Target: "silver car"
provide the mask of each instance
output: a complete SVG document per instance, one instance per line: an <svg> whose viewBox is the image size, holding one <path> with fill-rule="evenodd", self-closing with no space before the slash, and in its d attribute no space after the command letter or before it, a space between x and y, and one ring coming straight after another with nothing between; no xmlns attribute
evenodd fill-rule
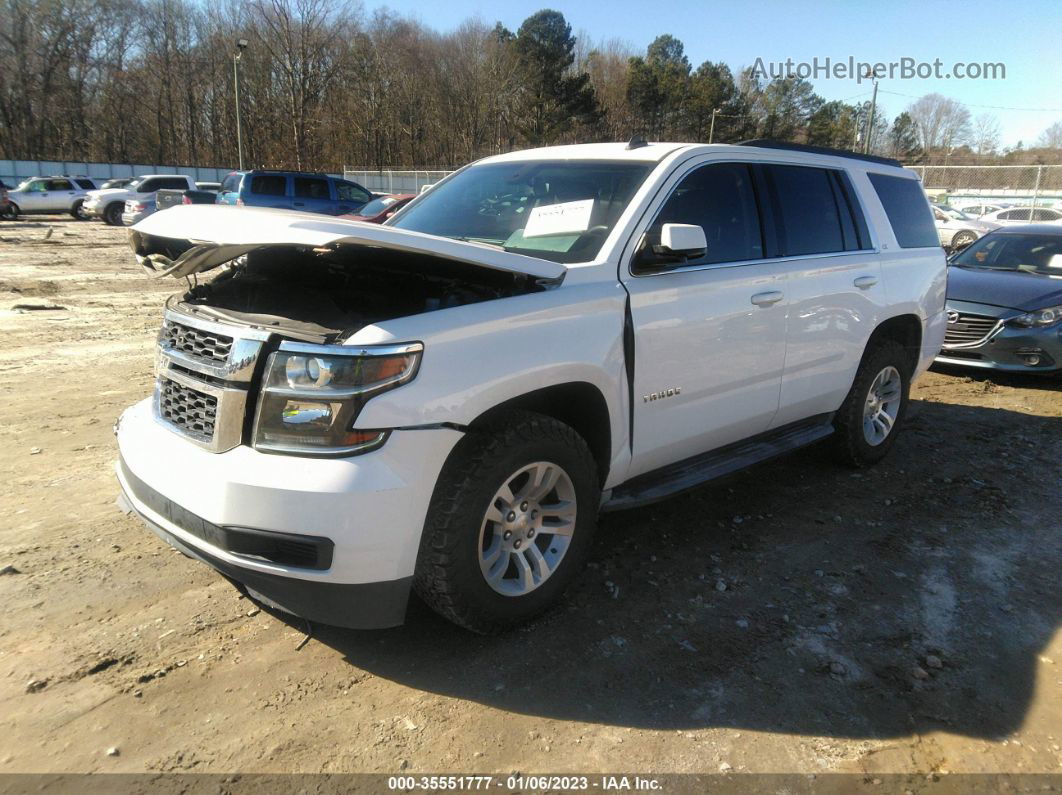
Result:
<svg viewBox="0 0 1062 795"><path fill-rule="evenodd" d="M3 210L3 216L8 219L14 219L20 215L68 213L78 220L88 219L88 215L84 208L84 204L88 191L96 189L94 183L88 178L61 176L54 177L32 177L25 180L16 188L8 192L9 202Z"/></svg>
<svg viewBox="0 0 1062 795"><path fill-rule="evenodd" d="M947 205L933 204L932 208L940 242L944 248L954 251L961 250L988 232L998 228L1001 224L971 217L963 212Z"/></svg>

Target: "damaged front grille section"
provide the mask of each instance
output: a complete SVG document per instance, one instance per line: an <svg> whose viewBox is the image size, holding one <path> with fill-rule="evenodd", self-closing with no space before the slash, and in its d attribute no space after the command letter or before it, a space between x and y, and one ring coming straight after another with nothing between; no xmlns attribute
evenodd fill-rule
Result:
<svg viewBox="0 0 1062 795"><path fill-rule="evenodd" d="M167 319L163 325L160 337L160 344L169 349L179 351L193 357L213 362L227 362L233 343L233 337L226 335L204 331L182 323Z"/></svg>
<svg viewBox="0 0 1062 795"><path fill-rule="evenodd" d="M250 328L230 326L187 316L168 308L158 339L157 376L153 411L158 421L193 442L213 452L223 452L238 446L242 440L248 403L248 396L255 367L269 333Z"/></svg>

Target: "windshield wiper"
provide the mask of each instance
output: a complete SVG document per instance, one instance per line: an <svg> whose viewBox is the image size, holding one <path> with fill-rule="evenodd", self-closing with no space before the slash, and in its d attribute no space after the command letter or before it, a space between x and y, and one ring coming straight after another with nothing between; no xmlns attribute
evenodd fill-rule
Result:
<svg viewBox="0 0 1062 795"><path fill-rule="evenodd" d="M506 247L500 244L487 241L483 239L470 237L471 236L451 236L451 239L453 239L464 242L469 242L490 247L498 250L507 251Z"/></svg>

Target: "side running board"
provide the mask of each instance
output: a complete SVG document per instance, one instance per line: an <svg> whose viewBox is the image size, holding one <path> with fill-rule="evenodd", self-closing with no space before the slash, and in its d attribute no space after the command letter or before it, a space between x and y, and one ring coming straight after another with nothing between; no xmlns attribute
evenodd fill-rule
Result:
<svg viewBox="0 0 1062 795"><path fill-rule="evenodd" d="M601 507L601 511L613 511L643 506L691 489L706 482L738 471L821 440L833 433L833 413L828 413L782 427L743 441L701 454L636 477L613 489L611 498Z"/></svg>

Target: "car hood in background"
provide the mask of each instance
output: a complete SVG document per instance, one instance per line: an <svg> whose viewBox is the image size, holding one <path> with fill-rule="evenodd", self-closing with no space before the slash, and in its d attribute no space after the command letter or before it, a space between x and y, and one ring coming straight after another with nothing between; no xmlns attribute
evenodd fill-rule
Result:
<svg viewBox="0 0 1062 795"><path fill-rule="evenodd" d="M455 240L401 229L307 213L265 208L252 208L221 205L180 205L148 217L130 229L130 241L141 265L153 275L181 277L210 269L257 248L279 245L322 247L358 246L368 249L379 248L428 254L444 259L550 280L560 280L568 270L565 266L545 260L508 252L489 245ZM156 245L153 238L175 241L177 245Z"/></svg>
<svg viewBox="0 0 1062 795"><path fill-rule="evenodd" d="M1054 277L1017 271L1000 271L951 265L948 269L947 297L954 300L1031 311L1044 307L1062 304L1062 279Z"/></svg>
<svg viewBox="0 0 1062 795"><path fill-rule="evenodd" d="M137 195L135 191L132 191L126 188L112 188L108 189L91 190L87 192L87 196L91 198L108 199L112 198L116 199L121 198L131 198Z"/></svg>

